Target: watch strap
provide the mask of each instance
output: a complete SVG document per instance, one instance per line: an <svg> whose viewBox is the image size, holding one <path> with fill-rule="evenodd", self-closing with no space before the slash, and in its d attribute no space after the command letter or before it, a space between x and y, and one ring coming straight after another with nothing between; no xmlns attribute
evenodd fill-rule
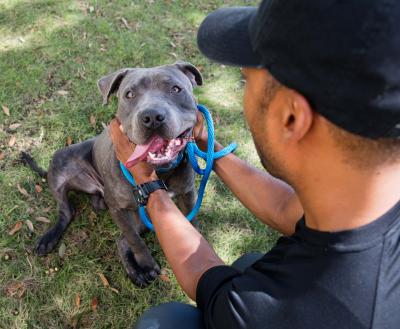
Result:
<svg viewBox="0 0 400 329"><path fill-rule="evenodd" d="M168 190L165 184L162 180L158 180L152 181L141 184L135 186L133 191L136 200L140 206L144 206L147 205L148 199L151 193L152 193L157 190L161 189Z"/></svg>

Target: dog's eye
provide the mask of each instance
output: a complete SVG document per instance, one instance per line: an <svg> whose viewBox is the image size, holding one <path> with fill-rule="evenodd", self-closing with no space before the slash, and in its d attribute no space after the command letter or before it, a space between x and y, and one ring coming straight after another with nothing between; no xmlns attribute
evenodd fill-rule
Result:
<svg viewBox="0 0 400 329"><path fill-rule="evenodd" d="M136 95L135 94L133 91L128 91L125 96L126 96L127 99L131 99L135 98Z"/></svg>
<svg viewBox="0 0 400 329"><path fill-rule="evenodd" d="M175 85L173 88L172 86L171 93L176 93L176 94L180 92L182 89L178 86Z"/></svg>

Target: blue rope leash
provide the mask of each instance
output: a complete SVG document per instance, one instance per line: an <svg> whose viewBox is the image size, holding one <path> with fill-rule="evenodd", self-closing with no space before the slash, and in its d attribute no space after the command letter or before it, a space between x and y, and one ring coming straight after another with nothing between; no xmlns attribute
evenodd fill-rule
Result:
<svg viewBox="0 0 400 329"><path fill-rule="evenodd" d="M201 180L198 192L198 197L194 207L190 213L186 217L190 222L196 216L201 206L203 199L206 186L213 168L214 161L232 152L237 148L237 144L233 143L218 152L214 152L214 142L215 138L213 121L210 113L206 107L202 105L197 105L198 110L202 113L206 121L208 134L207 153L200 150L194 141L190 141L187 143L185 151L188 157L189 161L196 173L203 176ZM142 221L148 229L153 231L154 227L146 212L145 207L139 207L139 214ZM121 169L125 177L131 185L136 185L133 177L125 166L120 162ZM198 158L202 158L206 161L206 165L204 169L201 168L198 163Z"/></svg>

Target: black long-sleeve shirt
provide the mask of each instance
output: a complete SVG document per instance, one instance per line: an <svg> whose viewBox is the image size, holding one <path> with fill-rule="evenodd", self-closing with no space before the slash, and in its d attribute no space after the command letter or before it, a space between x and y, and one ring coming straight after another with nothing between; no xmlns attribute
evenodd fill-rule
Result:
<svg viewBox="0 0 400 329"><path fill-rule="evenodd" d="M333 233L317 231L306 227L304 219L299 221L293 236L280 238L275 247L262 258L242 273L229 266L220 266L210 269L201 277L197 289L197 306L203 311L205 328L220 328L317 329L400 329L400 202L383 216L369 224L357 229Z"/></svg>

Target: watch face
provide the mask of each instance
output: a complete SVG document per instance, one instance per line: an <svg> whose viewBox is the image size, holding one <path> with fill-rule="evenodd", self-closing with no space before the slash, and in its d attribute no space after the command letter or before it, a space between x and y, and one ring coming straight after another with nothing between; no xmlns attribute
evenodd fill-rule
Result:
<svg viewBox="0 0 400 329"><path fill-rule="evenodd" d="M133 192L136 202L141 206L142 206L146 205L147 201L147 199L144 194L143 192L140 188L136 186L133 190Z"/></svg>

